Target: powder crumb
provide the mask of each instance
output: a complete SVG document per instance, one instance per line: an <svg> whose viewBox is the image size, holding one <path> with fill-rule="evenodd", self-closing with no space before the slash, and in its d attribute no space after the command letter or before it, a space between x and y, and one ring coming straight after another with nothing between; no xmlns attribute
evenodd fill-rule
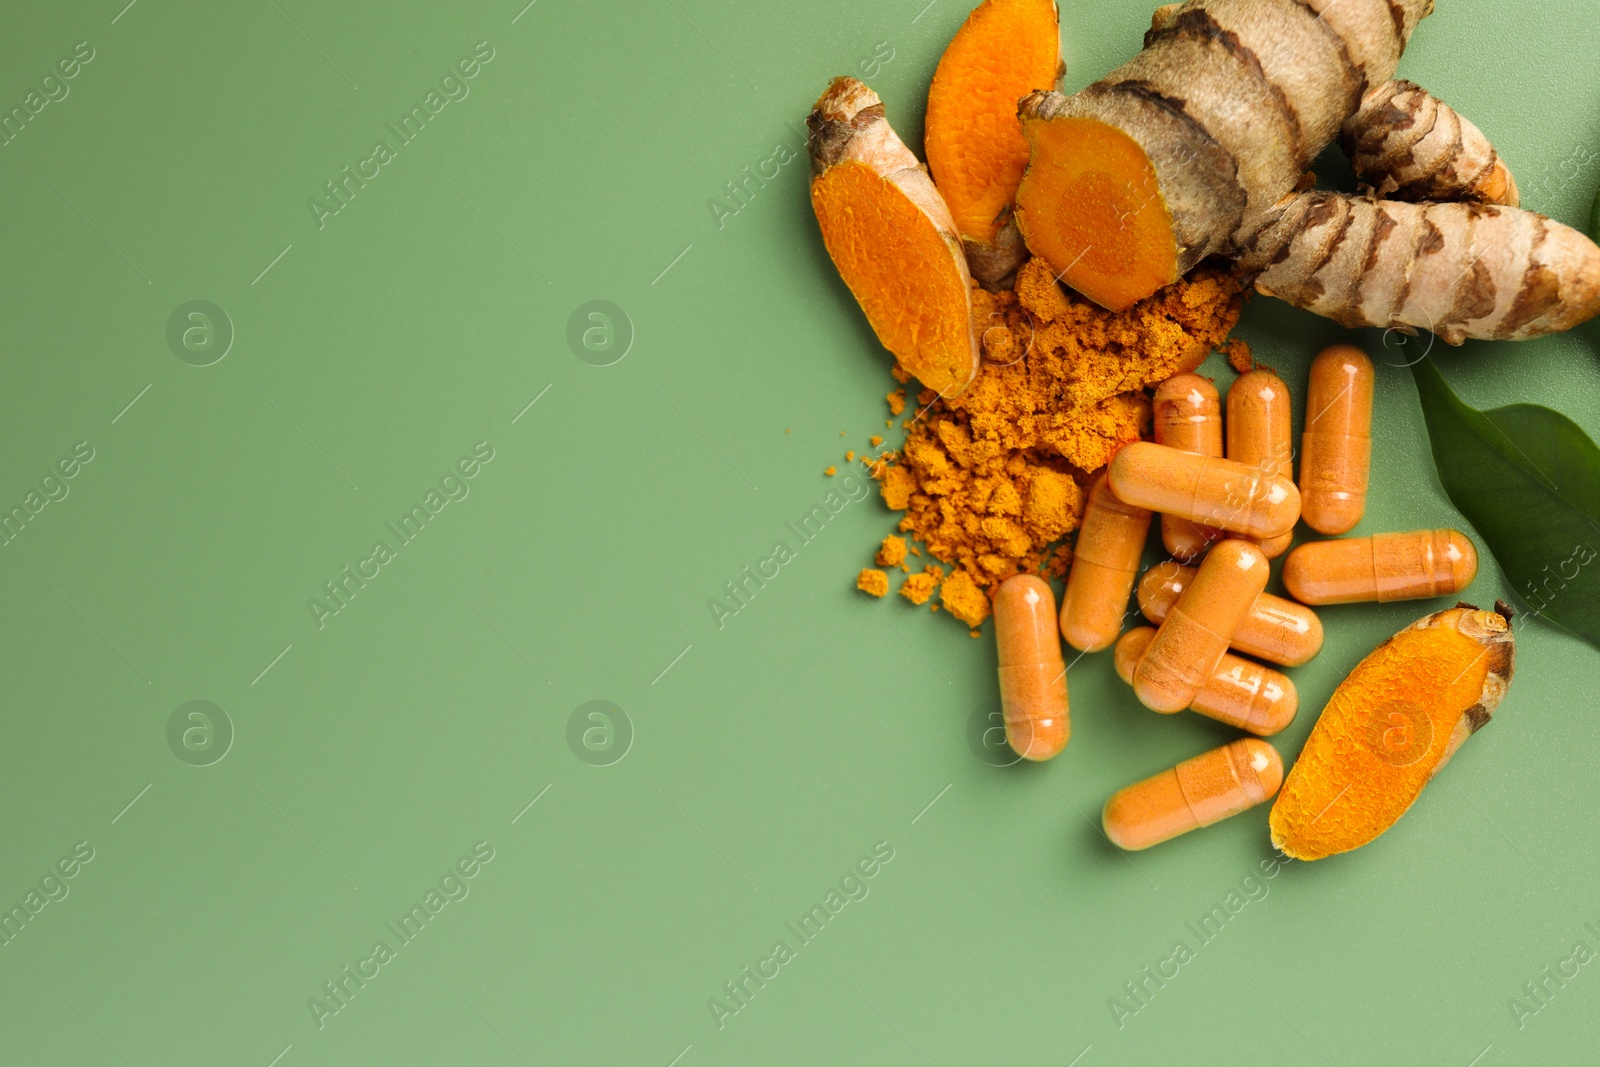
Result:
<svg viewBox="0 0 1600 1067"><path fill-rule="evenodd" d="M1234 338L1224 343L1220 348L1230 366L1238 373L1244 374L1256 369L1257 365L1248 343L1242 339Z"/></svg>
<svg viewBox="0 0 1600 1067"><path fill-rule="evenodd" d="M856 454L853 450L848 450L845 454L846 461L854 461Z"/></svg>
<svg viewBox="0 0 1600 1067"><path fill-rule="evenodd" d="M1079 527L1088 485L1122 445L1149 436L1151 421L1150 387L1193 368L1218 348L1231 355L1248 346L1225 346L1242 308L1246 286L1237 273L1207 265L1122 313L1109 312L1062 288L1045 261L1035 259L1019 270L1013 292L973 291L975 321L987 322L980 372L963 394L946 399L919 389L919 418L901 420L907 436L899 450L883 453L869 467L887 507L901 513L897 532L925 546L929 558L950 568L939 589L942 608L975 629L991 613L987 593L1016 572L1060 579L1070 567L1071 550L1064 541ZM910 390L898 389L888 395L891 411L902 414ZM896 366L895 379L905 384L909 378Z"/></svg>
<svg viewBox="0 0 1600 1067"><path fill-rule="evenodd" d="M974 581L971 573L966 570L957 570L942 583L940 590L940 602L952 615L976 629L991 612L991 605L989 599Z"/></svg>
<svg viewBox="0 0 1600 1067"><path fill-rule="evenodd" d="M847 435L846 431L842 430L839 433L840 436L843 437Z"/></svg>
<svg viewBox="0 0 1600 1067"><path fill-rule="evenodd" d="M885 537L875 557L877 563L881 566L887 567L900 566L904 561L907 554L907 547L905 538L893 535Z"/></svg>
<svg viewBox="0 0 1600 1067"><path fill-rule="evenodd" d="M860 571L856 581L856 588L873 597L881 597L887 594L889 587L888 576L884 571L868 568Z"/></svg>
<svg viewBox="0 0 1600 1067"><path fill-rule="evenodd" d="M829 465L823 472L826 476L831 477L835 476L837 472L836 466Z"/></svg>
<svg viewBox="0 0 1600 1067"><path fill-rule="evenodd" d="M884 439L882 436L874 435L869 438L869 445L874 448L878 448L882 443Z"/></svg>
<svg viewBox="0 0 1600 1067"><path fill-rule="evenodd" d="M903 581L899 593L914 605L921 605L927 602L942 580L945 573L944 569L937 565L930 565L917 574L910 575Z"/></svg>

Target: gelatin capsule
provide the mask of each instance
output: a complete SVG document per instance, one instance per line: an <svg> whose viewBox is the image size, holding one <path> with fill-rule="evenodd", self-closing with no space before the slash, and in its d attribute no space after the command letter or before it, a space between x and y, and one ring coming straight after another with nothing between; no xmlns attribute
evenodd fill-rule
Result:
<svg viewBox="0 0 1600 1067"><path fill-rule="evenodd" d="M1068 742L1070 728L1066 670L1058 636L1055 598L1047 582L1036 576L1023 574L1008 578L1000 587L993 602L1002 712L1008 742L1017 754L1029 760L1046 760L1058 754Z"/></svg>
<svg viewBox="0 0 1600 1067"><path fill-rule="evenodd" d="M1251 466L1264 473L1293 479L1292 417L1287 386L1278 376L1266 370L1256 369L1241 375L1229 388L1226 404L1226 455L1228 459ZM1260 541L1264 555L1273 560L1287 551L1292 540L1292 532Z"/></svg>
<svg viewBox="0 0 1600 1067"><path fill-rule="evenodd" d="M1172 714L1188 708L1213 675L1238 628L1265 587L1271 568L1257 545L1230 538L1212 547L1189 585L1167 615L1135 669L1132 682L1137 698L1152 710Z"/></svg>
<svg viewBox="0 0 1600 1067"><path fill-rule="evenodd" d="M1120 848L1131 851L1147 848L1198 828L1208 826L1272 799L1282 784L1283 768L1279 755L1269 743L1255 738L1243 738L1185 761L1150 778L1124 788L1110 798L1103 811L1102 824L1107 837Z"/></svg>
<svg viewBox="0 0 1600 1067"><path fill-rule="evenodd" d="M1263 591L1235 633L1230 646L1234 651L1257 657L1279 665L1298 666L1315 657L1323 646L1324 632L1320 619L1312 608ZM1196 569L1169 560L1148 568L1138 586L1138 601L1146 620L1159 625L1193 579Z"/></svg>
<svg viewBox="0 0 1600 1067"><path fill-rule="evenodd" d="M1113 492L1124 502L1164 514L1176 515L1255 539L1265 539L1291 532L1299 516L1300 496L1293 482L1280 476L1263 475L1252 467L1226 459L1201 456L1149 442L1130 443L1119 450L1109 466L1107 476Z"/></svg>
<svg viewBox="0 0 1600 1067"><path fill-rule="evenodd" d="M1153 404L1153 435L1156 443L1203 456L1218 457L1223 456L1223 420L1218 391L1211 381L1193 373L1182 373L1164 382L1155 390ZM1196 562L1211 545L1224 537L1220 531L1174 515L1165 514L1160 518L1163 544L1170 555L1184 562Z"/></svg>
<svg viewBox="0 0 1600 1067"><path fill-rule="evenodd" d="M1099 651L1112 645L1120 632L1152 519L1152 512L1125 504L1112 493L1103 474L1092 485L1074 548L1074 556L1062 598L1060 632L1071 646L1082 651Z"/></svg>
<svg viewBox="0 0 1600 1067"><path fill-rule="evenodd" d="M1361 350L1349 345L1335 345L1323 350L1312 362L1306 398L1306 416L1302 440L1300 482L1302 517L1308 526L1324 534L1342 534L1353 528L1364 514L1369 478L1374 371L1372 362Z"/></svg>
<svg viewBox="0 0 1600 1067"><path fill-rule="evenodd" d="M1473 581L1477 568L1477 552L1471 540L1457 530L1443 529L1377 534L1367 537L1308 542L1295 548L1285 560L1281 577L1290 594L1303 603L1318 605L1361 602L1389 602L1448 595L1459 592Z"/></svg>
<svg viewBox="0 0 1600 1067"><path fill-rule="evenodd" d="M1298 707L1297 692L1292 681L1280 672L1231 654L1224 654L1216 669L1188 710L1260 736L1277 734L1293 721ZM1157 631L1152 627L1138 627L1123 635L1115 650L1115 667L1122 680L1131 683L1134 670Z"/></svg>

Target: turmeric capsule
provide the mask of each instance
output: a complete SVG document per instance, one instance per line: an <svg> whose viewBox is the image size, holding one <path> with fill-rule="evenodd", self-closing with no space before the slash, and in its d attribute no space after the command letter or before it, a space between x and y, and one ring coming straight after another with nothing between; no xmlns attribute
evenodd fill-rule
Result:
<svg viewBox="0 0 1600 1067"><path fill-rule="evenodd" d="M1306 400L1306 416L1302 440L1300 479L1303 518L1310 527L1324 534L1342 534L1353 528L1364 514L1371 452L1370 437L1375 369L1371 361L1361 350L1349 345L1335 345L1323 350L1312 362Z"/></svg>
<svg viewBox="0 0 1600 1067"><path fill-rule="evenodd" d="M1055 756L1067 745L1070 729L1066 671L1058 636L1055 598L1047 582L1037 576L1022 574L1007 579L1000 587L993 602L1002 712L1008 742L1017 754L1029 760L1045 760Z"/></svg>
<svg viewBox="0 0 1600 1067"><path fill-rule="evenodd" d="M1269 736L1280 732L1293 721L1298 707L1297 692L1291 680L1279 672L1231 654L1224 654L1218 666L1196 697L1188 710L1260 736ZM1152 627L1138 627L1123 635L1114 652L1116 673L1126 682L1131 682L1134 670L1157 631Z"/></svg>
<svg viewBox="0 0 1600 1067"><path fill-rule="evenodd" d="M1226 458L1245 464L1265 473L1293 479L1292 419L1287 386L1276 374L1258 368L1241 375L1230 387L1227 395L1226 442ZM1275 559L1289 549L1292 537L1291 533L1260 541L1263 552L1269 559Z"/></svg>
<svg viewBox="0 0 1600 1067"><path fill-rule="evenodd" d="M1456 530L1441 529L1309 542L1291 551L1281 572L1285 586L1294 598L1308 604L1330 604L1377 601L1388 602L1455 594L1471 583L1477 571L1477 553L1471 540Z"/></svg>
<svg viewBox="0 0 1600 1067"><path fill-rule="evenodd" d="M1315 657L1323 644L1324 632L1319 618L1313 609L1263 591L1235 633L1230 646L1233 650L1281 665L1298 666ZM1144 616L1152 623L1160 624L1196 574L1196 569L1169 560L1148 568L1138 586L1138 600Z"/></svg>
<svg viewBox="0 0 1600 1067"><path fill-rule="evenodd" d="M1211 381L1192 373L1182 373L1161 384L1155 391L1153 406L1153 435L1156 443L1204 456L1220 458L1223 454L1223 423L1218 391ZM1174 515L1164 514L1161 519L1162 541L1169 554L1184 562L1195 562L1214 543L1224 537L1220 531Z"/></svg>
<svg viewBox="0 0 1600 1067"><path fill-rule="evenodd" d="M1273 798L1282 783L1283 771L1280 756L1268 742L1246 737L1185 761L1161 773L1120 790L1106 803L1102 818L1104 832L1115 845L1126 850L1143 849L1228 818Z"/></svg>
<svg viewBox="0 0 1600 1067"><path fill-rule="evenodd" d="M1242 621L1246 618L1269 578L1270 566L1258 546L1246 541L1229 539L1219 543L1210 550L1191 583L1167 615L1134 671L1132 684L1139 700L1154 711L1172 714L1188 708L1212 676Z"/></svg>
<svg viewBox="0 0 1600 1067"><path fill-rule="evenodd" d="M1249 466L1226 459L1201 456L1142 440L1119 449L1106 474L1113 492L1124 502L1154 511L1183 517L1251 538L1266 539L1289 533L1300 515L1300 497L1294 483L1285 477L1264 474Z"/></svg>
<svg viewBox="0 0 1600 1067"><path fill-rule="evenodd" d="M1074 550L1074 556L1062 599L1060 631L1070 645L1082 651L1098 651L1110 646L1118 637L1153 515L1150 511L1125 504L1115 497L1102 474L1091 487Z"/></svg>

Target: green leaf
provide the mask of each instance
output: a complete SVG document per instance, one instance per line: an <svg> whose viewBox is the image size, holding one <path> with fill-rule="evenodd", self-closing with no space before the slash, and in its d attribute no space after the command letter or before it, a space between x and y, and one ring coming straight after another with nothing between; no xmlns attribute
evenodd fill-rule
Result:
<svg viewBox="0 0 1600 1067"><path fill-rule="evenodd" d="M1515 405L1483 412L1468 406L1453 392L1429 359L1412 366L1439 476L1449 498L1476 529L1518 597L1537 615L1600 647L1600 449L1573 421L1550 409L1533 405Z"/></svg>

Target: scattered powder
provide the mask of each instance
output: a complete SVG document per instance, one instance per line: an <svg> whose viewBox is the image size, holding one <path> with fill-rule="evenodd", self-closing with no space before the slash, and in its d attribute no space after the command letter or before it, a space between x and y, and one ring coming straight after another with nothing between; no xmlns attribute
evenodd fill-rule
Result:
<svg viewBox="0 0 1600 1067"><path fill-rule="evenodd" d="M826 476L831 477L836 475L837 471L835 466L829 465L823 472Z"/></svg>
<svg viewBox="0 0 1600 1067"><path fill-rule="evenodd" d="M989 593L1004 579L1021 571L1059 578L1070 565L1071 550L1062 540L1078 527L1089 481L1121 445L1148 435L1151 417L1149 388L1199 364L1228 338L1244 302L1244 284L1234 272L1205 267L1122 313L1112 313L1060 288L1045 261L1034 259L1019 270L1014 292L974 292L974 316L983 324L983 366L974 382L959 397L944 399L925 389L916 397L920 416L906 421L907 436L899 452L884 452L868 466L889 509L904 512L898 530L926 546L930 555L951 568L942 582L919 575L906 579L901 592L918 604L939 584L943 608L975 630L990 613ZM899 388L887 396L892 414L903 413L908 391ZM896 365L895 378L903 383L910 377Z"/></svg>
<svg viewBox="0 0 1600 1067"><path fill-rule="evenodd" d="M1234 338L1227 341L1220 348L1231 368L1240 374L1244 374L1256 369L1257 365L1248 343L1241 339Z"/></svg>
<svg viewBox="0 0 1600 1067"><path fill-rule="evenodd" d="M901 595L915 605L923 605L938 587L945 573L944 569L936 564L925 567L922 572L908 576L903 582L899 591Z"/></svg>
<svg viewBox="0 0 1600 1067"><path fill-rule="evenodd" d="M899 566L904 563L907 553L906 540L902 537L891 535L885 537L875 557L877 564L884 567L890 567Z"/></svg>
<svg viewBox="0 0 1600 1067"><path fill-rule="evenodd" d="M884 571L868 568L860 571L856 581L856 588L874 597L881 597L887 594L889 587L888 576Z"/></svg>

